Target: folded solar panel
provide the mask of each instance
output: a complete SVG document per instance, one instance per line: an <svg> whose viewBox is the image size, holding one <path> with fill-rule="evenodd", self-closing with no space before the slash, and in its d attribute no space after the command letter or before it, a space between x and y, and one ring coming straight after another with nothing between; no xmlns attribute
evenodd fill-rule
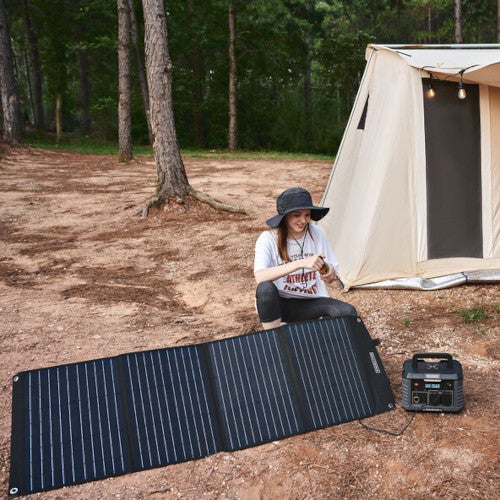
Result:
<svg viewBox="0 0 500 500"><path fill-rule="evenodd" d="M13 380L11 459L9 496L17 496L204 457L222 451L232 451L377 414L394 409L394 400L390 385L373 341L359 318L341 317L285 325L277 329L252 333L209 343L126 354L115 357L18 373Z"/></svg>

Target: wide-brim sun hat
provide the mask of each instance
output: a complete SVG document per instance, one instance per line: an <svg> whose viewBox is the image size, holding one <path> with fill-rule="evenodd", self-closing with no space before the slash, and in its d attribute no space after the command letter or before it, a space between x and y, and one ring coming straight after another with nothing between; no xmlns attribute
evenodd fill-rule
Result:
<svg viewBox="0 0 500 500"><path fill-rule="evenodd" d="M266 220L267 225L274 228L279 226L282 220L287 214L300 210L311 210L311 219L317 221L324 217L330 209L326 207L313 206L311 194L305 189L300 187L294 187L283 191L278 197L276 202L277 214Z"/></svg>

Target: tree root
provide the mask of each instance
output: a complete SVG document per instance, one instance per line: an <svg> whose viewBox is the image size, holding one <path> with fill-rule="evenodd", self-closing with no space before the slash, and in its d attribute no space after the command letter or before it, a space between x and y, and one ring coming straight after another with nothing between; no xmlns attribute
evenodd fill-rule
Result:
<svg viewBox="0 0 500 500"><path fill-rule="evenodd" d="M236 207L229 205L223 203L202 192L190 187L188 193L189 196L200 201L209 205L218 210L225 211L233 213L237 213L246 214L247 212L242 208Z"/></svg>
<svg viewBox="0 0 500 500"><path fill-rule="evenodd" d="M133 213L132 215L134 216L141 215L141 219L143 219L147 218L149 211L149 209L159 204L160 201L158 196L153 196L147 200L143 208L141 208Z"/></svg>
<svg viewBox="0 0 500 500"><path fill-rule="evenodd" d="M232 213L239 213L244 214L248 213L244 209L223 203L208 195L189 186L187 195L218 210L225 211ZM144 206L131 214L134 216L140 215L142 219L147 218L150 208L161 204L160 200L158 196L153 196L147 200ZM181 205L184 201L179 196L175 201Z"/></svg>

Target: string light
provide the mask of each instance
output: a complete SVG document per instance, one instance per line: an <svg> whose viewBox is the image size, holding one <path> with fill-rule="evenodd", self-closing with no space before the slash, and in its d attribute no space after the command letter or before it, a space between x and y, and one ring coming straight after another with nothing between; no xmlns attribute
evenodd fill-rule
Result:
<svg viewBox="0 0 500 500"><path fill-rule="evenodd" d="M458 98L462 100L466 98L466 91L464 87L463 88L463 83L461 80L459 83Z"/></svg>
<svg viewBox="0 0 500 500"><path fill-rule="evenodd" d="M429 76L429 80L427 84L427 89L425 90L425 94L427 98L431 99L435 97L436 93L432 85L433 74L429 71L427 71L427 72ZM425 66L420 69L425 70L426 66Z"/></svg>
<svg viewBox="0 0 500 500"><path fill-rule="evenodd" d="M463 87L463 83L461 82L459 82L459 86L458 95L459 99L465 99L466 97L466 91Z"/></svg>
<svg viewBox="0 0 500 500"><path fill-rule="evenodd" d="M427 85L426 96L431 99L435 97L435 91L432 85L431 79L432 81L433 76L430 72L429 74L430 76L429 81Z"/></svg>
<svg viewBox="0 0 500 500"><path fill-rule="evenodd" d="M466 70L461 70L460 73L460 80L458 86L458 98L462 100L466 98L466 91L464 87L463 86L463 72Z"/></svg>
<svg viewBox="0 0 500 500"><path fill-rule="evenodd" d="M458 97L461 101L467 98L467 93L463 81L463 76L464 72L479 65L475 64L462 69L453 75L450 75L443 80L446 80L453 76L460 76L460 79L458 83ZM436 92L432 84L432 79L436 77L426 68L436 68L433 66L424 66L420 69L427 72L429 76L429 80L425 92L426 97L431 99L436 96ZM442 78L437 78L438 82Z"/></svg>

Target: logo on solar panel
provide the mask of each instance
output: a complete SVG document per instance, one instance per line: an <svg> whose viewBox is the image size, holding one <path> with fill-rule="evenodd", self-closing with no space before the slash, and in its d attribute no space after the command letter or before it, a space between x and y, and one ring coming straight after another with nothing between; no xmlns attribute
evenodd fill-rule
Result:
<svg viewBox="0 0 500 500"><path fill-rule="evenodd" d="M370 359L372 363L375 373L379 374L381 373L380 368L377 362L374 352L370 351L369 354Z"/></svg>

